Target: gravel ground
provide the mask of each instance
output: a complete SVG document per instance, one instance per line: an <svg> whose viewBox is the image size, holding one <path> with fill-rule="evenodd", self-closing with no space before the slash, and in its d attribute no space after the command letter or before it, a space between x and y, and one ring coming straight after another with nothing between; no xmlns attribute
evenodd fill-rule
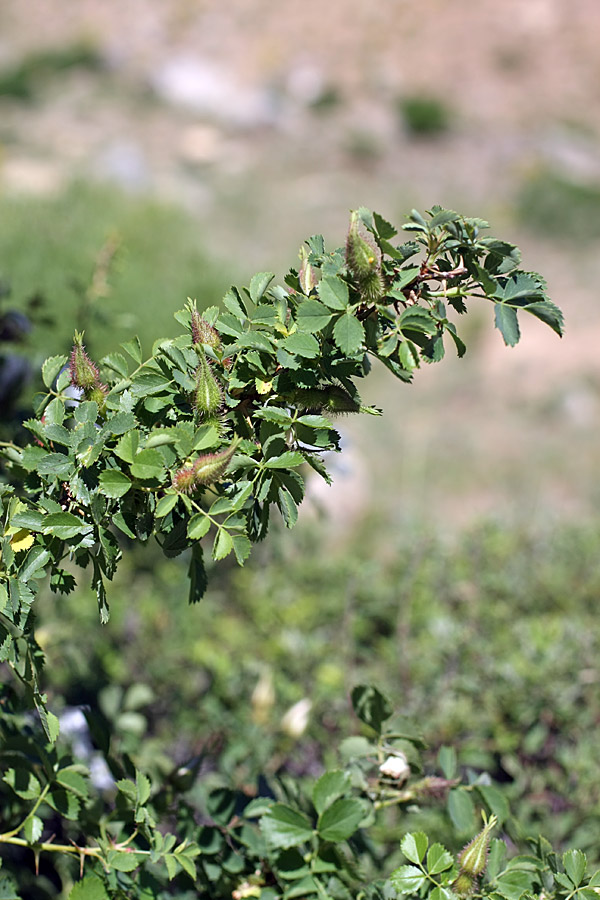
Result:
<svg viewBox="0 0 600 900"><path fill-rule="evenodd" d="M527 508L575 516L598 508L593 484L597 442L600 364L596 349L598 261L592 247L568 249L519 232L514 211L521 184L546 166L579 184L600 183L600 54L600 4L595 0L419 0L329 0L278 0L77 0L3 0L0 9L0 74L39 50L62 50L84 42L98 54L100 70L77 68L38 81L30 103L0 96L0 191L51 192L77 177L109 178L132 191L146 191L183 203L198 217L203 242L224 257L233 246L247 271L282 268L282 260L292 260L303 237L319 229L334 241L343 233L349 208L365 203L395 221L413 205L443 204L491 218L497 231L512 234L524 245L528 265L547 274L552 294L566 311L569 332L562 342L534 322L519 350L507 351L489 325L463 375L449 365L444 389L437 371L424 370L407 403L386 387L387 408L398 413L394 447L403 446L402 416L428 409L397 471L401 484L422 480L422 504L429 503L428 448L453 433L454 453L467 459L465 471L483 480L470 500L448 485L453 516L466 509L468 517L502 508L504 488L522 457L543 444L548 473L517 487ZM450 127L436 138L410 135L398 111L399 99L416 95L442 101ZM445 389L443 409L435 400Z"/></svg>

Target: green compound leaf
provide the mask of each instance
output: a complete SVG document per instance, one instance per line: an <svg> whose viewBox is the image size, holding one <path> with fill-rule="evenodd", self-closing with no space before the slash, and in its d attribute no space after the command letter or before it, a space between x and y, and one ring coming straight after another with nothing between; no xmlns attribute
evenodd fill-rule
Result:
<svg viewBox="0 0 600 900"><path fill-rule="evenodd" d="M225 558L233 549L233 539L230 533L224 528L220 528L217 532L213 545L212 554L214 560L219 560Z"/></svg>
<svg viewBox="0 0 600 900"><path fill-rule="evenodd" d="M328 308L318 301L313 299L310 299L300 304L297 311L297 323L298 331L302 332L315 333L321 330L331 321L332 315Z"/></svg>
<svg viewBox="0 0 600 900"><path fill-rule="evenodd" d="M55 811L69 820L74 821L78 819L80 812L80 802L77 796L69 790L64 789L58 785L47 794L46 799L49 804Z"/></svg>
<svg viewBox="0 0 600 900"><path fill-rule="evenodd" d="M430 848L427 854L427 869L431 875L436 875L452 867L454 860L452 855L439 843L435 843Z"/></svg>
<svg viewBox="0 0 600 900"><path fill-rule="evenodd" d="M296 524L298 517L298 508L292 496L288 490L282 487L278 488L278 506L285 521L286 527L291 528Z"/></svg>
<svg viewBox="0 0 600 900"><path fill-rule="evenodd" d="M61 355L49 357L42 365L42 378L45 386L50 389L60 371L67 362L67 356Z"/></svg>
<svg viewBox="0 0 600 900"><path fill-rule="evenodd" d="M429 228L433 229L433 228L445 225L447 223L456 221L461 217L455 212L450 210L440 209L431 219L429 223Z"/></svg>
<svg viewBox="0 0 600 900"><path fill-rule="evenodd" d="M547 325L560 336L563 336L564 324L564 320L562 312L554 303L548 300L531 303L524 307L525 311L531 314Z"/></svg>
<svg viewBox="0 0 600 900"><path fill-rule="evenodd" d="M142 805L146 804L150 797L151 791L151 783L149 778L138 770L136 773L136 799L138 804Z"/></svg>
<svg viewBox="0 0 600 900"><path fill-rule="evenodd" d="M192 540L199 540L206 535L210 528L211 524L210 518L202 513L198 513L191 517L188 523L187 532L187 536Z"/></svg>
<svg viewBox="0 0 600 900"><path fill-rule="evenodd" d="M81 425L93 425L96 423L98 416L98 404L94 401L82 401L75 407L74 416L75 422Z"/></svg>
<svg viewBox="0 0 600 900"><path fill-rule="evenodd" d="M503 867L507 852L507 847L505 843L498 839L492 839L490 843L490 848L487 862L486 873L488 880L494 880Z"/></svg>
<svg viewBox="0 0 600 900"><path fill-rule="evenodd" d="M122 471L115 469L107 469L99 475L99 488L102 494L112 499L117 499L125 495L131 489L131 480Z"/></svg>
<svg viewBox="0 0 600 900"><path fill-rule="evenodd" d="M438 753L438 762L446 779L452 779L456 776L457 768L457 756L455 748L450 746L442 746Z"/></svg>
<svg viewBox="0 0 600 900"><path fill-rule="evenodd" d="M1 780L11 787L15 794L25 800L36 800L41 791L41 786L39 780L30 772L25 768L9 768Z"/></svg>
<svg viewBox="0 0 600 900"><path fill-rule="evenodd" d="M440 886L436 886L429 895L429 900L454 900L455 895L452 891L447 888Z"/></svg>
<svg viewBox="0 0 600 900"><path fill-rule="evenodd" d="M108 867L117 871L126 872L130 872L137 868L143 858L132 851L109 850L107 856L107 863Z"/></svg>
<svg viewBox="0 0 600 900"><path fill-rule="evenodd" d="M438 327L428 311L416 306L412 306L403 311L398 320L398 325L402 330L415 331L427 334L435 334Z"/></svg>
<svg viewBox="0 0 600 900"><path fill-rule="evenodd" d="M350 312L346 312L344 315L339 317L333 328L333 338L338 348L347 356L354 356L360 349L365 340L365 330L363 324Z"/></svg>
<svg viewBox="0 0 600 900"><path fill-rule="evenodd" d="M428 845L428 836L422 832L407 833L403 838L400 845L402 853L412 862L418 864L423 861Z"/></svg>
<svg viewBox="0 0 600 900"><path fill-rule="evenodd" d="M339 798L329 805L319 817L317 828L320 837L325 841L340 842L346 840L357 830L361 822L365 817L365 807L359 798Z"/></svg>
<svg viewBox="0 0 600 900"><path fill-rule="evenodd" d="M571 850L563 853L562 861L567 875L574 887L578 887L581 883L584 877L587 867L587 860L585 854L579 850Z"/></svg>
<svg viewBox="0 0 600 900"><path fill-rule="evenodd" d="M118 412L108 420L102 429L114 435L121 435L136 427L136 419L130 412Z"/></svg>
<svg viewBox="0 0 600 900"><path fill-rule="evenodd" d="M25 561L19 573L19 580L25 583L29 581L34 577L36 573L41 571L49 560L51 556L50 552L43 547L34 545L29 551L25 559Z"/></svg>
<svg viewBox="0 0 600 900"><path fill-rule="evenodd" d="M46 709L45 703L36 697L34 697L36 708L45 733L50 743L55 743L58 737L60 729L60 725L58 717L54 714Z"/></svg>
<svg viewBox="0 0 600 900"><path fill-rule="evenodd" d="M377 732L381 732L383 722L390 718L393 712L393 709L388 699L375 687L371 685L358 685L352 690L351 697L355 714L366 724L372 728Z"/></svg>
<svg viewBox="0 0 600 900"><path fill-rule="evenodd" d="M532 892L534 879L533 874L525 871L508 871L499 878L497 882L496 893L507 900L519 900L524 894ZM559 882L560 874L554 877ZM567 890L571 885L567 881Z"/></svg>
<svg viewBox="0 0 600 900"><path fill-rule="evenodd" d="M449 815L456 829L460 832L472 831L474 826L474 805L470 795L465 791L461 789L454 789L449 792L447 804Z"/></svg>
<svg viewBox="0 0 600 900"><path fill-rule="evenodd" d="M22 831L23 836L29 843L34 844L38 842L43 832L44 825L42 819L34 815L29 817L24 824Z"/></svg>
<svg viewBox="0 0 600 900"><path fill-rule="evenodd" d="M292 423L292 417L289 412L278 407L268 407L257 411L255 415L260 418L273 423L288 426Z"/></svg>
<svg viewBox="0 0 600 900"><path fill-rule="evenodd" d="M337 799L345 794L350 788L349 774L341 770L327 771L320 777L313 788L312 797L313 803L318 814L323 813L326 808Z"/></svg>
<svg viewBox="0 0 600 900"><path fill-rule="evenodd" d="M348 306L349 298L349 292L348 285L336 276L324 276L318 286L318 291L321 301L329 308L335 310L344 310Z"/></svg>
<svg viewBox="0 0 600 900"><path fill-rule="evenodd" d="M114 450L115 455L124 461L131 464L133 462L138 450L140 439L140 433L136 430L125 432L118 442Z"/></svg>
<svg viewBox="0 0 600 900"><path fill-rule="evenodd" d="M190 582L188 601L190 605L199 602L202 598L206 591L207 585L207 578L202 547L200 543L197 542L192 545L192 552L188 571L188 575Z"/></svg>
<svg viewBox="0 0 600 900"><path fill-rule="evenodd" d="M150 397L162 392L170 386L171 380L163 374L149 371L141 371L133 380L131 390L133 396L139 398Z"/></svg>
<svg viewBox="0 0 600 900"><path fill-rule="evenodd" d="M493 785L477 785L476 788L481 797L491 813L496 816L500 825L504 824L510 813L509 804L506 798L500 789Z"/></svg>
<svg viewBox="0 0 600 900"><path fill-rule="evenodd" d="M40 513L33 510L24 510L17 513L10 518L10 525L16 527L33 531L41 531L43 527L43 515Z"/></svg>
<svg viewBox="0 0 600 900"><path fill-rule="evenodd" d="M68 900L109 900L109 896L105 888L103 883L98 876L92 874L88 874L80 881L75 884L69 894Z"/></svg>
<svg viewBox="0 0 600 900"><path fill-rule="evenodd" d="M42 450L42 457L35 467L40 475L55 475L64 478L68 478L73 474L74 468L74 461L67 456L61 453L47 453Z"/></svg>
<svg viewBox="0 0 600 900"><path fill-rule="evenodd" d="M543 289L538 279L531 273L519 271L506 278L503 286L498 288L495 296L505 302L514 303L520 306L527 300L533 301L543 299Z"/></svg>
<svg viewBox="0 0 600 900"><path fill-rule="evenodd" d="M500 330L506 346L514 346L519 342L520 336L520 331L517 317L517 313L515 309L502 303L495 304L495 325Z"/></svg>
<svg viewBox="0 0 600 900"><path fill-rule="evenodd" d="M398 355L401 364L407 371L411 371L419 366L419 359L418 352L414 344L408 340L403 340L400 345Z"/></svg>
<svg viewBox="0 0 600 900"><path fill-rule="evenodd" d="M144 449L137 453L131 467L131 473L134 478L139 478L143 480L154 479L161 480L165 477L164 461L160 452L155 449Z"/></svg>
<svg viewBox="0 0 600 900"><path fill-rule="evenodd" d="M384 239L389 239L393 237L398 233L396 228L375 211L373 215L374 224L378 235Z"/></svg>
<svg viewBox="0 0 600 900"><path fill-rule="evenodd" d="M269 458L264 464L266 469L281 469L292 468L301 465L304 461L303 455L298 451L286 451L278 456Z"/></svg>
<svg viewBox="0 0 600 900"><path fill-rule="evenodd" d="M81 534L87 533L92 530L92 526L84 522L70 512L62 512L58 513L52 513L45 517L43 521L43 534L51 534L64 540L67 540Z"/></svg>
<svg viewBox="0 0 600 900"><path fill-rule="evenodd" d="M120 352L112 352L103 357L101 361L102 364L110 368L124 379L128 378L129 374L129 367L126 359Z"/></svg>
<svg viewBox="0 0 600 900"><path fill-rule="evenodd" d="M282 341L281 345L288 353L306 358L313 358L317 357L320 351L320 346L318 341L312 334L296 332Z"/></svg>
<svg viewBox="0 0 600 900"><path fill-rule="evenodd" d="M273 344L271 338L261 331L254 331L241 334L235 343L227 351L234 352L245 349L252 349L273 353Z"/></svg>
<svg viewBox="0 0 600 900"><path fill-rule="evenodd" d="M128 779L120 779L116 785L119 791L127 797L133 802L135 802L137 794L137 790L136 786L132 780Z"/></svg>
<svg viewBox="0 0 600 900"><path fill-rule="evenodd" d="M282 803L276 803L270 808L269 812L260 819L260 827L268 846L272 848L280 848L285 849L300 845L310 840L313 833L312 827L306 816L298 811Z"/></svg>
<svg viewBox="0 0 600 900"><path fill-rule="evenodd" d="M254 274L250 282L249 289L250 297L255 304L259 303L272 280L275 278L274 273L268 272Z"/></svg>
<svg viewBox="0 0 600 900"><path fill-rule="evenodd" d="M155 518L164 518L176 505L179 498L176 493L166 493L158 502L156 506L155 513Z"/></svg>
<svg viewBox="0 0 600 900"><path fill-rule="evenodd" d="M136 335L133 339L121 344L123 348L132 358L138 365L142 363L142 350L139 338Z"/></svg>
<svg viewBox="0 0 600 900"><path fill-rule="evenodd" d="M244 534L234 534L232 537L234 554L235 554L238 565L242 566L250 554L251 550L251 543L248 537Z"/></svg>
<svg viewBox="0 0 600 900"><path fill-rule="evenodd" d="M398 868L390 875L390 881L394 889L401 894L413 893L418 891L422 887L426 880L426 876L420 869L415 866L406 865Z"/></svg>
<svg viewBox="0 0 600 900"><path fill-rule="evenodd" d="M89 792L88 783L85 777L72 766L60 770L55 776L57 783L80 798L84 800L89 796Z"/></svg>
<svg viewBox="0 0 600 900"><path fill-rule="evenodd" d="M349 311L338 318L334 326L333 334L335 343L342 353L352 357L359 350L365 339L365 332L362 323L353 315Z"/></svg>

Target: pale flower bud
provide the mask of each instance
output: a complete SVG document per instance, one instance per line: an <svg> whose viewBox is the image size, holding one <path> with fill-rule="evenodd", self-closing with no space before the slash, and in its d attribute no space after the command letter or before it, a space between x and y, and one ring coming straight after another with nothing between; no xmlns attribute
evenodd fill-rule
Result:
<svg viewBox="0 0 600 900"><path fill-rule="evenodd" d="M255 722L262 723L266 721L275 701L275 693L273 683L273 678L271 669L267 668L262 673L254 689L251 697L252 715Z"/></svg>
<svg viewBox="0 0 600 900"><path fill-rule="evenodd" d="M403 783L408 779L411 770L405 755L400 752L390 756L379 766L379 772L383 775Z"/></svg>
<svg viewBox="0 0 600 900"><path fill-rule="evenodd" d="M307 727L312 706L311 700L307 698L303 698L291 707L284 715L281 720L281 729L288 735L294 738L298 738L303 734Z"/></svg>

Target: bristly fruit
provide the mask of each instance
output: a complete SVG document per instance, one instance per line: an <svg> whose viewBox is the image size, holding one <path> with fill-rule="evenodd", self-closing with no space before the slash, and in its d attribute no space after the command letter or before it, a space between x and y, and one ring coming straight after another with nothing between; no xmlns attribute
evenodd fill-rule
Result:
<svg viewBox="0 0 600 900"><path fill-rule="evenodd" d="M194 391L193 406L200 417L204 420L215 415L220 408L223 400L221 389L212 371L209 363L203 351L200 355L200 360L198 368L196 371L196 386Z"/></svg>
<svg viewBox="0 0 600 900"><path fill-rule="evenodd" d="M85 391L85 396L87 400L94 401L98 404L99 412L104 413L105 409L106 399L108 392L108 387L99 381L99 382L90 389Z"/></svg>
<svg viewBox="0 0 600 900"><path fill-rule="evenodd" d="M476 881L475 877L461 871L452 884L452 889L457 896L461 897L466 897L474 891Z"/></svg>
<svg viewBox="0 0 600 900"><path fill-rule="evenodd" d="M70 357L69 368L72 384L86 391L96 387L99 383L99 371L88 355L83 344L83 332L80 333L76 331L74 334L74 341Z"/></svg>
<svg viewBox="0 0 600 900"><path fill-rule="evenodd" d="M190 313L190 323L193 345L199 345L204 344L216 349L221 346L221 340L217 330L198 312L195 301L190 301L188 306Z"/></svg>
<svg viewBox="0 0 600 900"><path fill-rule="evenodd" d="M483 828L463 849L458 855L459 873L452 886L455 893L462 897L469 895L474 889L478 877L484 872L486 867L492 831L498 821L496 816L492 815Z"/></svg>
<svg viewBox="0 0 600 900"><path fill-rule="evenodd" d="M191 494L196 489L195 474L192 466L183 467L174 474L172 484L174 489L180 493Z"/></svg>
<svg viewBox="0 0 600 900"><path fill-rule="evenodd" d="M476 877L485 871L491 836L491 832L497 823L497 817L493 814L483 828L463 849L458 856L458 861L461 872L465 872Z"/></svg>
<svg viewBox="0 0 600 900"><path fill-rule="evenodd" d="M206 454L197 458L191 466L184 467L178 470L173 477L173 486L178 492L190 494L201 487L216 483L223 477L230 463L239 442L235 439L230 446L224 450L217 453Z"/></svg>
<svg viewBox="0 0 600 900"><path fill-rule="evenodd" d="M372 303L377 302L385 292L385 286L381 270L381 254L377 247L365 238L361 232L359 216L354 210L351 214L350 224L346 241L346 263L349 270L356 282L362 297L366 301Z"/></svg>
<svg viewBox="0 0 600 900"><path fill-rule="evenodd" d="M240 441L236 440L227 449L217 453L204 455L198 458L194 463L196 482L199 485L207 485L212 484L220 480L225 473L229 465L239 442Z"/></svg>
<svg viewBox="0 0 600 900"><path fill-rule="evenodd" d="M105 414L106 406L106 400L109 390L107 386L101 382L98 368L88 355L83 344L83 333L74 332L74 342L69 361L69 370L72 384L82 390L86 400L95 401L101 414Z"/></svg>

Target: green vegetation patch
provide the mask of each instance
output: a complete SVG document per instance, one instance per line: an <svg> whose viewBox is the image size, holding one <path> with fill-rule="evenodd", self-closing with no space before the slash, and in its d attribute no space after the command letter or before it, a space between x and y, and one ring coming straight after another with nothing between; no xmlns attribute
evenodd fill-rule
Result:
<svg viewBox="0 0 600 900"><path fill-rule="evenodd" d="M520 222L536 233L546 237L553 237L562 241L585 242L596 240L600 237L600 183L577 181L550 169L542 169L529 178L522 184L517 200L517 214Z"/></svg>
<svg viewBox="0 0 600 900"><path fill-rule="evenodd" d="M45 314L53 320L51 326L32 332L32 348L45 356L68 349L74 329L87 329L86 341L99 356L136 331L145 347L160 333L171 336L175 329L173 314L189 296L198 298L200 307L218 301L227 285L226 277L202 246L203 225L179 208L149 199L132 196L110 186L75 183L55 197L0 197L0 274L11 286L11 298L3 303L25 310L32 295L41 299Z"/></svg>

